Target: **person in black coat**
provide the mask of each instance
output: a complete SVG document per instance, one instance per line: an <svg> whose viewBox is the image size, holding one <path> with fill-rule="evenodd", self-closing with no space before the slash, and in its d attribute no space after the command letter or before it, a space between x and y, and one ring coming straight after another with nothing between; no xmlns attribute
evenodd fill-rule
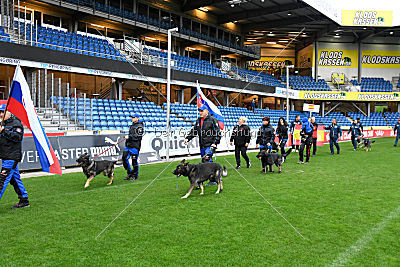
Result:
<svg viewBox="0 0 400 267"><path fill-rule="evenodd" d="M267 117L262 118L263 124L260 128L257 134L256 145L260 148L260 152L262 150L266 150L271 153L273 143L275 138L275 131L271 124L270 123L270 119L271 118Z"/></svg>
<svg viewBox="0 0 400 267"><path fill-rule="evenodd" d="M134 181L138 179L139 172L139 168L138 159L141 146L141 141L144 133L144 129L143 122L139 121L139 115L135 113L135 114L131 115L132 121L132 125L130 126L129 135L126 136L126 142L125 147L123 151L123 156L122 158L124 167L127 172L127 177L124 179L127 180ZM131 159L132 164L131 166L128 159Z"/></svg>
<svg viewBox="0 0 400 267"><path fill-rule="evenodd" d="M317 130L318 128L318 124L315 120L315 117L311 117L311 122L313 129L313 139L312 143L313 151L312 156L315 157L317 149L317 141L318 135L316 134L318 134Z"/></svg>
<svg viewBox="0 0 400 267"><path fill-rule="evenodd" d="M351 125L349 130L348 133L351 133L351 140L353 145L354 151L356 151L359 141L362 135L362 132L360 127L356 120L353 120L353 124Z"/></svg>
<svg viewBox="0 0 400 267"><path fill-rule="evenodd" d="M247 155L247 149L251 139L251 135L250 128L246 123L248 118L244 117L240 117L238 123L238 125L233 128L233 131L230 140L230 144L231 146L233 142L235 146L235 154L236 162L237 164L236 169L241 169L240 155L240 153L245 160L248 168L251 166L249 158Z"/></svg>
<svg viewBox="0 0 400 267"><path fill-rule="evenodd" d="M18 167L18 163L22 160L22 141L24 133L24 129L20 120L15 117L9 112L5 111L6 104L0 105L0 120L2 120L4 115L4 121L2 127L0 127L0 159L2 162L2 166L0 174L0 200L9 184L13 185L14 189L18 196L19 200L18 204L12 207L12 209L28 207L30 206L27 192L21 179Z"/></svg>
<svg viewBox="0 0 400 267"><path fill-rule="evenodd" d="M284 118L282 117L280 117L276 131L276 135L278 136L279 140L279 145L281 149L281 154L284 154L285 152L285 146L288 140L288 136L289 128L288 124Z"/></svg>

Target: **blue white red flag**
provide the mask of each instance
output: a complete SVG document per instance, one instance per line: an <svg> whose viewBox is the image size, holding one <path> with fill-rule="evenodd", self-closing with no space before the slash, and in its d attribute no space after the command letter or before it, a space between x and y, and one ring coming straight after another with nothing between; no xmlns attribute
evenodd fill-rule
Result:
<svg viewBox="0 0 400 267"><path fill-rule="evenodd" d="M206 108L213 117L217 119L219 124L219 128L222 130L223 130L225 125L224 120L224 118L222 114L216 105L206 98L201 89L199 83L197 83L197 107L199 108L202 106L206 107Z"/></svg>
<svg viewBox="0 0 400 267"><path fill-rule="evenodd" d="M15 72L6 109L19 118L24 125L27 126L32 133L40 161L43 171L56 174L62 175L62 172L60 164L55 154L39 119L32 100L31 97L29 87L21 69L20 66L17 66Z"/></svg>

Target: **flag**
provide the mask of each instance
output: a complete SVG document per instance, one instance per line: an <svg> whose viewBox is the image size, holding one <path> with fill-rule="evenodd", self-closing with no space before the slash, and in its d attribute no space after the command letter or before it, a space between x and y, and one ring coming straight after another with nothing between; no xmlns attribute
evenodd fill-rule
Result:
<svg viewBox="0 0 400 267"><path fill-rule="evenodd" d="M324 145L325 133L325 127L323 125L319 125L317 129L317 146L323 147L322 146Z"/></svg>
<svg viewBox="0 0 400 267"><path fill-rule="evenodd" d="M197 83L197 107L200 108L201 106L205 106L211 115L212 115L218 120L219 126L220 129L223 130L225 125L224 122L224 118L222 115L222 114L215 104L214 104L209 100L207 99L201 90L200 87L199 83Z"/></svg>
<svg viewBox="0 0 400 267"><path fill-rule="evenodd" d="M300 134L302 126L303 125L297 124L296 124L294 129L293 136L293 145L300 145L301 143L301 139Z"/></svg>
<svg viewBox="0 0 400 267"><path fill-rule="evenodd" d="M29 128L32 133L43 171L56 174L62 175L61 167L38 117L31 98L29 87L19 65L17 65L14 76L6 109L19 118L24 125Z"/></svg>

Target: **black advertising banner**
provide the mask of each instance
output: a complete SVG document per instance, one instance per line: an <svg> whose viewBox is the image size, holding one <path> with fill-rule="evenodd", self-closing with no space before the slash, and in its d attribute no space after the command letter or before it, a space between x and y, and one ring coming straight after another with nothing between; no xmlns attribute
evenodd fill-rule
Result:
<svg viewBox="0 0 400 267"><path fill-rule="evenodd" d="M86 136L69 136L49 137L49 140L58 159L62 167L72 166L76 165L76 159L82 154L88 152L92 158L105 151L107 151L95 160L121 160L125 142L121 142L118 146L112 147L125 137L122 135L88 135ZM19 170L28 170L41 169L41 167L37 151L32 137L24 137L22 145L22 160L19 166ZM161 160L155 151L152 153L140 153L138 162L142 164Z"/></svg>

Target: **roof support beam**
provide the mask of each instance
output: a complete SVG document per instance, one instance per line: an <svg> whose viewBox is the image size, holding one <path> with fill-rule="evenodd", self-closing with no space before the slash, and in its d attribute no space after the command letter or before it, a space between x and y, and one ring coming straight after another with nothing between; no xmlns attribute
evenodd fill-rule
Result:
<svg viewBox="0 0 400 267"><path fill-rule="evenodd" d="M290 25L300 25L311 22L316 21L325 20L326 18L327 17L316 15L310 15L308 16L302 16L296 17L289 19L275 20L263 23L258 23L244 24L243 27L244 31L247 32L255 30L264 30L269 29L267 30L277 27L282 27Z"/></svg>
<svg viewBox="0 0 400 267"><path fill-rule="evenodd" d="M187 0L185 4L182 7L182 11L184 12L188 11L202 7L209 6L222 2L227 2L224 0Z"/></svg>
<svg viewBox="0 0 400 267"><path fill-rule="evenodd" d="M238 12L227 14L221 17L218 21L219 24L222 24L234 21L236 20L237 21L245 19L254 18L262 16L274 14L276 13L289 11L307 7L307 5L302 2L298 2L300 3L293 4L279 5L271 7L254 9Z"/></svg>

